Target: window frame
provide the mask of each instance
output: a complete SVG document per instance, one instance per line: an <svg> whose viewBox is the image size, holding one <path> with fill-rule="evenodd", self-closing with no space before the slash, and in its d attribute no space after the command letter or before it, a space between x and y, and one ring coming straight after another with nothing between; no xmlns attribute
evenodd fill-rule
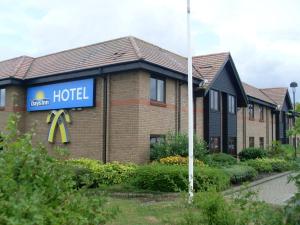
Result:
<svg viewBox="0 0 300 225"><path fill-rule="evenodd" d="M250 138L249 136L249 148L254 148L255 146L255 137L251 136Z"/></svg>
<svg viewBox="0 0 300 225"><path fill-rule="evenodd" d="M263 122L264 122L264 106L260 105L259 104L259 108L260 120L258 121Z"/></svg>
<svg viewBox="0 0 300 225"><path fill-rule="evenodd" d="M219 112L220 110L220 92L216 90L212 89L211 89L209 94L210 110L214 112ZM215 97L217 97L217 99L216 99ZM217 102L215 101L217 100Z"/></svg>
<svg viewBox="0 0 300 225"><path fill-rule="evenodd" d="M150 78L150 101L156 103L165 104L166 102L166 80L167 79L163 78L153 75L151 75ZM163 96L163 100L158 100L158 81L162 81L163 83L163 92L162 90ZM152 98L152 82L153 78L155 81L155 99Z"/></svg>
<svg viewBox="0 0 300 225"><path fill-rule="evenodd" d="M249 103L248 105L249 119L250 120L254 120L255 118L255 107L254 103ZM251 106L253 107L250 107Z"/></svg>
<svg viewBox="0 0 300 225"><path fill-rule="evenodd" d="M228 94L228 112L231 114L236 114L236 97L234 95Z"/></svg>

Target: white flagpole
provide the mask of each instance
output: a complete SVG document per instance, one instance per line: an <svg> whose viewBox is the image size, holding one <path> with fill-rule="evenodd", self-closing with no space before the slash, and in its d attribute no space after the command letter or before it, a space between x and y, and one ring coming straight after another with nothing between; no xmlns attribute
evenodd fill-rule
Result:
<svg viewBox="0 0 300 225"><path fill-rule="evenodd" d="M193 105L193 90L192 69L192 63L191 48L190 21L190 0L187 0L187 34L188 66L188 135L189 141L188 145L189 161L188 169L189 177L189 203L191 203L193 199L193 140L194 130Z"/></svg>

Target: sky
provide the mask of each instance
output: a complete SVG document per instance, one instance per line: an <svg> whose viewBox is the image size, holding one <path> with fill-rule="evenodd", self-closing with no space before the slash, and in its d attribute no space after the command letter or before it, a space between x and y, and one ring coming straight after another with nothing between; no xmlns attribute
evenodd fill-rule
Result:
<svg viewBox="0 0 300 225"><path fill-rule="evenodd" d="M78 47L124 36L135 36L158 45L163 48L186 56L186 0L0 0L0 61L22 55L27 55L35 57L72 48ZM221 52L230 52L242 80L260 88L289 86L290 81L295 81L300 85L300 0L294 0L207 0L191 0L191 22L193 55L198 55ZM300 86L297 90L296 100L300 102Z"/></svg>

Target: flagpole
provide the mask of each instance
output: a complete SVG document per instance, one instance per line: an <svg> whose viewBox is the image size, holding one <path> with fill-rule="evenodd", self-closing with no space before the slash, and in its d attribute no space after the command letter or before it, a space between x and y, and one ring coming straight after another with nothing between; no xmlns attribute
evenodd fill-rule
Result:
<svg viewBox="0 0 300 225"><path fill-rule="evenodd" d="M188 136L189 140L188 147L189 161L188 159L189 166L188 164L189 184L189 203L191 203L193 199L193 136L194 130L193 105L193 91L192 70L192 66L191 45L190 24L190 0L187 0L187 40L188 60Z"/></svg>

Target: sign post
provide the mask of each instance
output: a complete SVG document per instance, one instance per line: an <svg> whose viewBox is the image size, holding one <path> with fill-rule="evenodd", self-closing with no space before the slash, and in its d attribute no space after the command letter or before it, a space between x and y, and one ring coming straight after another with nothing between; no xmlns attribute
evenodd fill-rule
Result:
<svg viewBox="0 0 300 225"><path fill-rule="evenodd" d="M193 142L194 128L193 123L194 125L193 110L193 90L192 69L192 59L191 52L190 21L190 0L187 0L187 42L188 62L188 139L189 137L188 145L189 161L188 159L189 165L188 164L189 184L189 203L191 203L193 199Z"/></svg>

